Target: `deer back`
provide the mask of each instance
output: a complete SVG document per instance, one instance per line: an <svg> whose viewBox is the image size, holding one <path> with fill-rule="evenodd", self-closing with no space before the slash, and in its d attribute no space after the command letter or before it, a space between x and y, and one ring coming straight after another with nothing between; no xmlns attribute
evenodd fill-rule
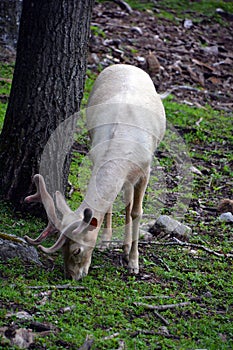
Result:
<svg viewBox="0 0 233 350"><path fill-rule="evenodd" d="M141 165L150 163L152 154L163 137L165 130L165 112L159 95L157 94L152 81L147 73L136 67L128 65L119 64L106 68L97 78L89 98L87 113L87 124L92 140L92 147L91 156L94 164L98 164L111 158L119 157L139 163Z"/></svg>

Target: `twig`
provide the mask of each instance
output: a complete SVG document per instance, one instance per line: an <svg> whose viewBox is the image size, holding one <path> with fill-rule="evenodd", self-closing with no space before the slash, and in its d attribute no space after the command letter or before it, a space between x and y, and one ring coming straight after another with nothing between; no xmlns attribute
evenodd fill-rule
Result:
<svg viewBox="0 0 233 350"><path fill-rule="evenodd" d="M141 299L148 299L146 300L151 299L170 299L174 298L174 296L166 295L150 295L146 296L142 296ZM201 296L192 296L188 297L189 299L189 301L201 301L204 296L205 298L205 295ZM183 298L183 296L178 296L179 298ZM177 296L176 297L177 299Z"/></svg>
<svg viewBox="0 0 233 350"><path fill-rule="evenodd" d="M155 254L151 254L152 258L153 256L161 266L164 266L165 270L169 272L171 271L171 270L167 264L160 258L156 257Z"/></svg>
<svg viewBox="0 0 233 350"><path fill-rule="evenodd" d="M179 307L187 306L191 304L191 302L187 301L189 302L182 302L174 304L160 305L152 305L139 302L135 302L134 305L139 306L141 306L147 309L152 310L164 311L165 310L174 308Z"/></svg>
<svg viewBox="0 0 233 350"><path fill-rule="evenodd" d="M120 333L119 332L115 332L117 333L114 333L108 336L106 336L101 339L106 340L112 339L118 337Z"/></svg>
<svg viewBox="0 0 233 350"><path fill-rule="evenodd" d="M12 79L2 78L0 78L0 81L10 83L12 83Z"/></svg>
<svg viewBox="0 0 233 350"><path fill-rule="evenodd" d="M125 342L122 340L119 341L119 346L117 350L121 350L125 349Z"/></svg>
<svg viewBox="0 0 233 350"><path fill-rule="evenodd" d="M76 350L90 350L94 342L94 339L89 338L89 336L87 336L85 342Z"/></svg>
<svg viewBox="0 0 233 350"><path fill-rule="evenodd" d="M189 247L203 250L218 257L231 258L233 258L233 254L229 253L220 253L213 250L203 245L185 242L183 242L174 237L173 238L174 241L170 242L160 242L150 241L149 243L145 241L141 241L138 243L143 245L147 244L154 245L173 246L176 245Z"/></svg>
<svg viewBox="0 0 233 350"><path fill-rule="evenodd" d="M216 93L211 92L205 89L206 90L196 88L191 86L183 85L179 86L175 86L168 90L163 93L160 94L161 99L165 99L168 96L175 91L180 90L187 90L194 91L198 93L207 94L210 96L220 99L222 99L226 97L225 95L221 95ZM228 94L228 97L231 98L233 97L231 94ZM163 50L157 50L160 51L165 51ZM185 52L179 52L182 53L187 53Z"/></svg>
<svg viewBox="0 0 233 350"><path fill-rule="evenodd" d="M130 334L131 337L135 337L139 335L139 334L152 335L162 335L160 334L162 333L148 330L139 330L137 331L136 331ZM181 338L170 334L167 334L163 336L167 337L165 338L179 339Z"/></svg>
<svg viewBox="0 0 233 350"><path fill-rule="evenodd" d="M69 284L65 284L63 285L52 285L36 286L30 286L27 288L32 289L55 289L53 290L60 289L58 290L67 289L78 289L82 290L87 288L83 286L73 286Z"/></svg>
<svg viewBox="0 0 233 350"><path fill-rule="evenodd" d="M169 299L173 298L173 296L163 295L155 295L157 296L153 295L149 295L147 296L143 296L140 298L147 299L156 299L154 298L159 299Z"/></svg>
<svg viewBox="0 0 233 350"><path fill-rule="evenodd" d="M74 308L75 310L76 305L70 305L72 306L67 306L59 309L59 311L63 314L69 312L71 312Z"/></svg>
<svg viewBox="0 0 233 350"><path fill-rule="evenodd" d="M121 7L121 9L122 9L129 13L132 13L133 11L129 4L126 2L122 0L112 0Z"/></svg>
<svg viewBox="0 0 233 350"><path fill-rule="evenodd" d="M172 92L180 89L185 89L193 91L195 91L199 92L200 90L191 86L186 86L187 85L183 86L175 86L168 90L163 93L160 94L160 98L163 99L164 99L169 96Z"/></svg>
<svg viewBox="0 0 233 350"><path fill-rule="evenodd" d="M170 324L168 320L167 320L155 310L153 310L154 313L156 317L157 317L167 326Z"/></svg>
<svg viewBox="0 0 233 350"><path fill-rule="evenodd" d="M139 334L152 335L158 334L157 332L148 330L138 330L130 334L131 337L135 337L139 335Z"/></svg>

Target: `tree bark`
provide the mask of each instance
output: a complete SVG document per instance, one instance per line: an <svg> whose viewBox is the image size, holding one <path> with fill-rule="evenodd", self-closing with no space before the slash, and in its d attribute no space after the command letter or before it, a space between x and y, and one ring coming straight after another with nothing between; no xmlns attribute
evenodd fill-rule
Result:
<svg viewBox="0 0 233 350"><path fill-rule="evenodd" d="M47 148L46 160L43 165L47 170L47 178L50 178L50 182L57 183L61 180L53 180L57 172L63 173L62 182L57 184L59 190L64 191L67 183L70 161L70 149L75 119L74 115L78 112L83 93L86 65L86 58L88 43L91 14L94 0L24 0L20 25L15 68L10 97L3 128L0 138L0 197L10 201L19 209L23 209L23 200L32 190L32 178L40 169L40 163L45 147L56 129L62 122L66 121L58 133L59 144L53 143ZM64 156L64 147L66 151L65 161L62 165ZM61 149L63 153L61 160L60 153Z"/></svg>

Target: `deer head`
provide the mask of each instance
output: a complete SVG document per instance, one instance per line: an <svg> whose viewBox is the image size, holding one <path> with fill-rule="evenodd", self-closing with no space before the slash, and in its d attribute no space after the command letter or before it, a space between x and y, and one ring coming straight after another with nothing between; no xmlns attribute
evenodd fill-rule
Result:
<svg viewBox="0 0 233 350"><path fill-rule="evenodd" d="M98 222L90 208L84 208L83 211L78 214L70 209L61 193L56 190L55 197L55 203L46 188L44 179L41 175L37 174L34 177L34 182L37 189L36 193L25 198L26 203L36 202L40 202L44 205L48 218L48 224L45 230L34 240L25 235L25 238L27 242L33 245L37 245L44 241L47 237L56 232L60 234L54 245L49 248L44 247L41 245L38 246L43 252L48 254L53 253L62 248L64 256L65 277L77 280L87 275L91 261L91 257L95 244L98 232L94 232L97 228ZM62 217L60 220L57 215L57 210L61 213Z"/></svg>

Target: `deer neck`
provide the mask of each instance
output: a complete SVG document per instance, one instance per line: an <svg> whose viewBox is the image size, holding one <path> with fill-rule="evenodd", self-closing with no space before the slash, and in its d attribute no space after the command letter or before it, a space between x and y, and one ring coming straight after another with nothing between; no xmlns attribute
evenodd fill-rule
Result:
<svg viewBox="0 0 233 350"><path fill-rule="evenodd" d="M109 210L116 198L118 194L121 190L125 182L124 169L120 164L115 161L106 162L106 163L100 167L94 167L92 174L84 200L81 207L88 207L92 209L95 215L99 218L103 217Z"/></svg>

